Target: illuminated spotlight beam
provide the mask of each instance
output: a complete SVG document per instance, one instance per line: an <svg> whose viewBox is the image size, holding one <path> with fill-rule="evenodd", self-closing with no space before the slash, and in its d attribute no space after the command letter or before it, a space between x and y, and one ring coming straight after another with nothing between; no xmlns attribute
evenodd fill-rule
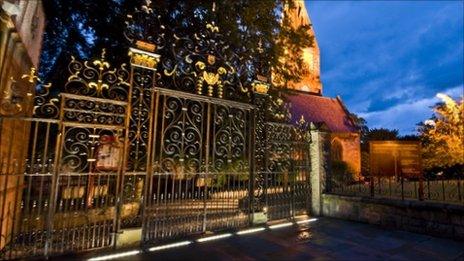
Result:
<svg viewBox="0 0 464 261"><path fill-rule="evenodd" d="M288 222L286 223L278 224L269 226L270 229L276 229L284 227L292 226L294 224L290 222Z"/></svg>
<svg viewBox="0 0 464 261"><path fill-rule="evenodd" d="M317 221L317 218L312 218L310 219L302 220L295 222L298 224L303 224L312 222Z"/></svg>
<svg viewBox="0 0 464 261"><path fill-rule="evenodd" d="M97 257L88 259L88 261L97 261L114 259L131 256L139 254L142 251L138 250L133 250L135 251L131 251L114 254Z"/></svg>
<svg viewBox="0 0 464 261"><path fill-rule="evenodd" d="M265 228L264 227L260 227L258 228L249 229L245 230L239 231L235 234L239 235L242 235L249 234L265 230Z"/></svg>
<svg viewBox="0 0 464 261"><path fill-rule="evenodd" d="M204 238L197 239L197 242L205 242L219 239L226 238L232 236L232 234L230 233L225 233L227 234L222 234L208 237L204 237Z"/></svg>
<svg viewBox="0 0 464 261"><path fill-rule="evenodd" d="M182 241L180 242L164 245L152 247L147 250L151 251L157 251L172 248L188 245L194 242L191 241Z"/></svg>

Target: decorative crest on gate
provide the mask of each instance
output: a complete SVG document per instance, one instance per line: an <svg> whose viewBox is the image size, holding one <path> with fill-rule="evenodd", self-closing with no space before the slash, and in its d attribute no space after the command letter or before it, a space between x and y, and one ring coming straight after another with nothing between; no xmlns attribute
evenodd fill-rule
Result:
<svg viewBox="0 0 464 261"><path fill-rule="evenodd" d="M163 63L164 71L164 76L172 77L172 84L174 88L194 92L200 95L206 95L212 97L231 99L235 99L248 93L248 89L243 87L233 66L231 61L237 57L223 40L218 27L214 22L206 23L204 28L191 36L186 36L182 37L175 35L172 51L172 55L167 57L166 61Z"/></svg>
<svg viewBox="0 0 464 261"><path fill-rule="evenodd" d="M127 101L128 97L129 81L130 76L125 64L123 64L118 68L112 68L110 64L105 58L105 50L102 50L101 57L90 61L81 62L72 56L68 68L70 74L61 93L66 94L80 95L87 97L108 99L116 101ZM39 118L58 119L60 112L60 102L61 100L59 92L51 92L51 83L45 84L35 75L33 70L30 75L24 75L23 78L33 85L37 84L35 90L33 116ZM85 107L89 110L93 109L94 104L88 103Z"/></svg>
<svg viewBox="0 0 464 261"><path fill-rule="evenodd" d="M154 51L162 57L160 61L162 67L157 74L157 87L184 91L212 97L249 102L249 88L243 86L239 78L236 67L239 63L239 57L225 41L219 27L216 23L205 18L202 28L193 33L174 27L168 29L162 22L169 19L163 10L159 10L151 1L147 0L143 6L127 17L125 36L133 45L144 42L155 46ZM214 5L212 11L214 16L216 11Z"/></svg>
<svg viewBox="0 0 464 261"><path fill-rule="evenodd" d="M285 101L285 97L282 95L281 91L277 91L276 95L270 95L269 98L269 104L267 110L267 119L270 121L285 123L290 123L291 115L290 108L291 104Z"/></svg>
<svg viewBox="0 0 464 261"><path fill-rule="evenodd" d="M65 85L65 92L68 93L115 100L120 101L126 101L128 97L129 73L126 68L126 64L122 64L119 68L112 68L108 61L105 58L105 48L102 51L101 57L90 62L87 61L83 62L77 60L72 55L72 59L68 66L69 71L71 75L68 79Z"/></svg>
<svg viewBox="0 0 464 261"><path fill-rule="evenodd" d="M161 21L161 12L153 7L151 0L145 0L145 2L140 8L136 8L132 14L127 15L126 23L126 27L124 33L127 40L133 45L137 45L140 41L155 45L156 47L152 52L164 49L166 43L165 36L165 27Z"/></svg>

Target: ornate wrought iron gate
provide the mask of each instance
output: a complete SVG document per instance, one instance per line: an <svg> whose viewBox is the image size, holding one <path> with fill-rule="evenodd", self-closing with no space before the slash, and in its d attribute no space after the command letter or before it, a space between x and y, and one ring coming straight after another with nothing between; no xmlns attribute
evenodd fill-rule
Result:
<svg viewBox="0 0 464 261"><path fill-rule="evenodd" d="M235 229L249 225L255 208L253 198L260 190L270 221L306 213L309 208L309 133L302 128L288 124L256 121L257 108L253 105L179 91L153 87L154 83L145 79L153 79L155 71L133 65L130 72L123 66L112 70L107 62L102 58L91 63L83 63L73 60L69 66L71 74L60 97L49 97L49 88L42 86L35 98L36 108L21 107L20 113L1 117L0 146L2 194L1 198L2 258L17 258L29 256L49 255L115 246L119 229L142 226L143 243L157 242L193 234L226 229ZM264 130L265 144L263 160L265 169L255 172L256 144L254 132L258 125ZM256 178L263 181L262 186L257 186ZM3 108L17 108L3 103Z"/></svg>
<svg viewBox="0 0 464 261"><path fill-rule="evenodd" d="M125 156L125 141L126 119L130 112L127 97L130 91L129 74L124 65L119 68L111 69L104 56L91 62L82 63L73 58L69 66L70 75L60 95L49 94L50 86L40 86L36 95L27 92L20 100L2 99L3 110L0 125L0 148L2 192L2 207L0 228L2 228L1 257L6 259L42 255L49 255L95 249L114 245L117 228L121 178L125 170L122 163ZM33 73L24 79L38 79ZM33 86L32 81L23 86ZM13 91L18 86L11 86Z"/></svg>
<svg viewBox="0 0 464 261"><path fill-rule="evenodd" d="M250 123L252 106L246 104L163 89L157 89L154 132L154 167L150 180L145 208L144 241L160 240L208 231L242 227L249 224L249 207L250 165L252 145L249 134L253 131Z"/></svg>
<svg viewBox="0 0 464 261"><path fill-rule="evenodd" d="M266 140L265 168L264 177L265 185L264 183L265 191L264 196L268 214L268 218L271 220L287 218L291 218L297 215L308 214L310 207L310 169L309 146L309 132L304 128L288 124L271 122L267 122L265 126Z"/></svg>
<svg viewBox="0 0 464 261"><path fill-rule="evenodd" d="M26 93L20 93L13 84L0 100L0 234L0 257L7 259L72 252L116 246L119 232L127 228L142 229L142 243L158 242L188 235L226 229L235 229L249 225L252 220L254 211L267 211L269 219L291 218L298 214L305 214L309 208L309 142L307 129L281 123L265 122L264 115L268 108L270 98L265 94L269 86L255 80L254 85L243 86L237 73L240 57L228 50L228 45L220 39L219 28L213 23L208 23L202 31L188 37L171 36L169 44L162 38L171 32L164 26L156 26L156 44L142 43L140 48L130 48L130 70L123 64L115 69L106 61L104 53L100 59L83 62L73 59L68 67L70 76L59 93L49 93L50 86L39 85L35 96L33 88L38 79L34 71L22 79L32 88ZM138 17L145 22L152 9L144 7ZM128 24L139 35L140 26ZM159 66L161 53L166 56Z"/></svg>

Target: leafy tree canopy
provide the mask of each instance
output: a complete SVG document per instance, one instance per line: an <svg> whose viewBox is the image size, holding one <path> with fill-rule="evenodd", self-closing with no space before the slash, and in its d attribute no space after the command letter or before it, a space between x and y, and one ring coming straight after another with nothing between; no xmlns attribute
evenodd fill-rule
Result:
<svg viewBox="0 0 464 261"><path fill-rule="evenodd" d="M248 70L240 77L253 78L259 73L269 77L271 68L277 73L283 74L284 79L292 80L299 79L303 72L301 48L310 46L313 40L308 33L309 25L293 28L286 20L282 20L285 6L294 7L293 0L226 0L214 2L216 12L212 11L213 1L209 0L185 1L156 1L112 0L93 1L77 0L72 1L62 0L49 0L44 2L45 11L48 18L41 61L40 73L42 78L59 86L65 79L67 65L71 55L85 59L99 55L102 48L106 48L107 59L114 63L126 62L129 43L124 36L125 23L129 14L133 13L135 9L145 5L153 8L155 14L162 24L167 26L178 34L193 33L199 28L205 25L205 21L215 19L226 40L241 58L241 62ZM284 55L288 57L284 63L278 58Z"/></svg>
<svg viewBox="0 0 464 261"><path fill-rule="evenodd" d="M425 168L445 168L460 165L464 165L464 97L459 101L454 100L448 96L443 94L438 94L437 97L442 99L443 103L439 103L434 106L434 115L418 128L423 148L423 162Z"/></svg>

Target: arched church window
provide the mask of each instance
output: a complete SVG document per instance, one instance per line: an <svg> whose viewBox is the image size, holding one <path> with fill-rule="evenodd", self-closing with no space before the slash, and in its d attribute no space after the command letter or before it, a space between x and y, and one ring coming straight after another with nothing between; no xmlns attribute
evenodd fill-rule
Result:
<svg viewBox="0 0 464 261"><path fill-rule="evenodd" d="M336 139L334 140L333 141L331 147L331 156L333 161L342 161L343 159L343 147L340 141Z"/></svg>

